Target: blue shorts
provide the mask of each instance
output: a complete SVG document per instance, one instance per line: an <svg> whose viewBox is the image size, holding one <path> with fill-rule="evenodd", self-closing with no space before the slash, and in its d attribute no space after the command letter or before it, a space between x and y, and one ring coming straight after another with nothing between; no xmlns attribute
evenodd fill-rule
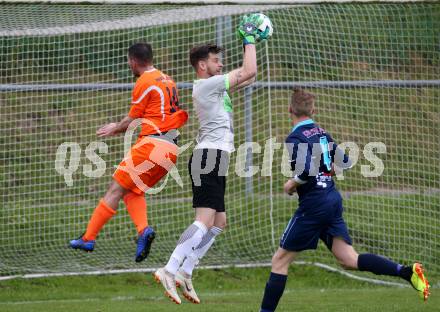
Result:
<svg viewBox="0 0 440 312"><path fill-rule="evenodd" d="M313 200L306 201L302 203L289 222L284 232L280 241L280 247L289 251L293 251L297 252L310 249L316 249L320 238L324 242L329 250L331 250L334 237L339 237L352 246L352 240L349 235L347 226L342 216L343 210L342 199L338 191L328 193L326 197L319 201Z"/></svg>

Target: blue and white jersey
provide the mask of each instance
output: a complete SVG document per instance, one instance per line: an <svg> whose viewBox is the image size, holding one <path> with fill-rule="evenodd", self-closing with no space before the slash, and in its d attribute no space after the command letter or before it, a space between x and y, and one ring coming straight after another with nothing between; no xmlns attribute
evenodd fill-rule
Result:
<svg viewBox="0 0 440 312"><path fill-rule="evenodd" d="M286 139L286 146L289 152L291 164L291 168L293 172L293 179L300 184L297 188L300 206L307 200L315 200L319 202L326 198L329 192L337 192L331 173L333 164L336 160L337 166L346 169L351 167L351 162L347 155L340 149L338 149L336 144L331 136L311 119L307 119L297 124Z"/></svg>

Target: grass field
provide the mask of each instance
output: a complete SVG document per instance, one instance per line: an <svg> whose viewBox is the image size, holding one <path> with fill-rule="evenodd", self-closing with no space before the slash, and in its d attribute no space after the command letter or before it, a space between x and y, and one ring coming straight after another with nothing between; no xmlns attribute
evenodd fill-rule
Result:
<svg viewBox="0 0 440 312"><path fill-rule="evenodd" d="M18 279L0 282L0 312L25 311L88 311L103 312L126 311L208 311L212 312L229 311L258 311L264 288L270 269L266 268L246 269L231 269L220 270L200 270L195 273L195 285L203 304L195 305L185 301L180 307L169 301L163 294L162 287L154 282L150 273L140 273L113 275L62 277L22 280ZM369 283L352 280L337 273L332 273L315 267L299 265L292 266L285 293L281 300L277 311L318 311L339 312L343 311L370 312L384 311L391 312L438 311L440 299L436 294L437 287L427 303L423 303L412 288L403 288L373 285Z"/></svg>
<svg viewBox="0 0 440 312"><path fill-rule="evenodd" d="M193 219L193 210L191 206L191 197L177 199L169 198L160 198L148 200L150 223L158 233L148 262L134 265L133 259L135 248L135 230L123 206L117 216L106 225L97 240L96 250L92 253L80 252L67 248L68 240L73 238L84 230L88 221L88 212L93 204L93 200L82 203L77 208L84 212L78 216L69 205L63 205L54 211L44 208L34 208L35 217L23 219L19 224L13 220L20 220L20 209L8 215L9 223L4 232L13 233L15 245L19 244L20 252L5 245L0 246L1 261L0 266L11 271L10 275L28 273L54 272L74 272L123 269L142 269L161 266L167 261L181 233ZM438 260L440 256L440 247L438 237L440 237L439 215L440 197L411 194L390 195L384 196L361 194L345 194L344 206L346 211L345 216L356 249L360 252L371 252L389 257L394 260L405 264L409 261L422 261L426 267L438 276ZM227 263L237 264L259 262L268 262L288 221L297 205L296 200L279 194L272 199L274 208L272 216L273 222L275 245L271 243L270 205L271 200L268 194L262 192L257 196L250 197L245 200L242 195L237 198L230 196L227 202L229 227L216 241L213 247L203 260L202 265L221 265ZM331 265L337 265L321 242L317 252L307 252L301 260L317 261ZM35 233L34 228L50 228L52 231L43 231ZM17 254L21 255L17 263Z"/></svg>

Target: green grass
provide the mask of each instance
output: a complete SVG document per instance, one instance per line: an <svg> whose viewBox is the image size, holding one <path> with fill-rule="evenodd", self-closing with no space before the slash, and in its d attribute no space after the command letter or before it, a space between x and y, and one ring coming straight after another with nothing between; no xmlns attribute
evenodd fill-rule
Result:
<svg viewBox="0 0 440 312"><path fill-rule="evenodd" d="M74 208L65 205L28 209L24 207L20 209L7 208L4 217L7 221L3 228L13 239L8 236L1 238L0 252L4 269L11 274L42 272L91 271L101 269L116 269L145 268L133 263L135 230L123 206L117 216L106 225L98 238L96 249L93 253L85 253L67 249L67 242L84 231L95 200L89 200ZM439 196L432 196L411 194L389 195L351 195L344 199L345 217L356 249L360 252L370 252L386 256L396 261L406 264L421 260L431 273L438 275L439 270L440 248L438 239L440 235ZM270 206L270 197L264 193L246 198L231 189L227 204L228 208L228 228L218 239L204 260L204 264L211 264L268 262L286 225L297 206L296 199L278 194L273 197L273 208L274 246L271 239ZM193 211L190 200L177 200L171 197L152 198L148 200L150 221L158 234L146 267L158 267L165 263L171 253L180 234L193 219ZM321 242L317 252L306 252L302 259L322 262L335 267L336 263ZM51 229L34 234L35 228ZM17 250L20 250L20 261L17 265ZM26 217L26 213L33 214L33 218Z"/></svg>
<svg viewBox="0 0 440 312"><path fill-rule="evenodd" d="M202 301L199 306L184 301L180 307L169 301L163 294L162 286L156 284L149 273L124 274L116 275L63 277L34 279L19 279L0 282L0 308L1 312L24 311L94 311L98 312L129 311L212 311L258 311L264 288L270 269L266 268L246 269L230 269L196 271L194 278L195 286ZM331 312L352 311L366 312L387 311L393 312L434 311L440 304L440 298L434 294L427 303L423 303L418 297L415 291L410 288L385 287L357 281L345 277L337 273L331 273L315 267L293 265L291 269L285 292L276 311L327 311Z"/></svg>

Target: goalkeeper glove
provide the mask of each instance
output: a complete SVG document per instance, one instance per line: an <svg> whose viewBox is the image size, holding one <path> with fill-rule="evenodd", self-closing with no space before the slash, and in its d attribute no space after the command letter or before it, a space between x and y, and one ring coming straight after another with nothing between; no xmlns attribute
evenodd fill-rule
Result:
<svg viewBox="0 0 440 312"><path fill-rule="evenodd" d="M249 44L255 44L257 35L258 33L258 27L261 23L262 22L260 16L257 14L251 14L247 15L243 15L239 24L238 32L239 36L243 39L243 43L244 45Z"/></svg>
<svg viewBox="0 0 440 312"><path fill-rule="evenodd" d="M267 40L270 36L270 30L267 26L264 32L258 31L258 35L259 35L257 40L258 42L261 41Z"/></svg>

